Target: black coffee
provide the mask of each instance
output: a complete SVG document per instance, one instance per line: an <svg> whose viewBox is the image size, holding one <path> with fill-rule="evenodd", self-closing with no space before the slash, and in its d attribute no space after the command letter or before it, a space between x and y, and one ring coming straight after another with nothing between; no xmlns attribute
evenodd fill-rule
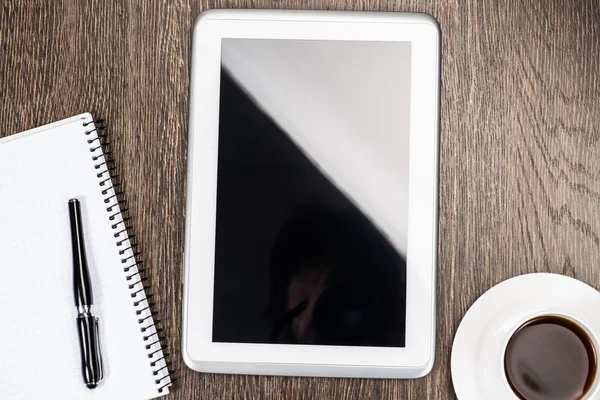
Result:
<svg viewBox="0 0 600 400"><path fill-rule="evenodd" d="M594 380L597 368L596 353L591 340L583 329L573 321L559 316L541 316L525 323L514 333L507 346L505 354L505 372L512 390L522 399L529 400L573 400L580 399L590 388Z"/></svg>

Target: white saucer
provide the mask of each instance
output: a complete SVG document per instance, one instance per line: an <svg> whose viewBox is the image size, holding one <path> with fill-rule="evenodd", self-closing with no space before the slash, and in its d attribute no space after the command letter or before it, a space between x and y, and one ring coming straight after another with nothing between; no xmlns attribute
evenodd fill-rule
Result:
<svg viewBox="0 0 600 400"><path fill-rule="evenodd" d="M600 292L580 281L562 275L543 273L518 276L500 283L482 295L471 307L465 315L456 333L452 349L451 364L452 381L456 395L461 400L491 400L518 399L506 381L504 373L504 349L514 331L526 321L541 314L552 314L566 316L578 322L587 330L598 349L600 326ZM600 392L597 381L586 398L597 398Z"/></svg>

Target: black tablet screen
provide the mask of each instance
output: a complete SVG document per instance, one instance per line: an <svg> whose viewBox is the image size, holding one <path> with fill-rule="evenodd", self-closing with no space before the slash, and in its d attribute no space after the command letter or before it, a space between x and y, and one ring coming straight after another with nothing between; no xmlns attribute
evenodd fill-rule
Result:
<svg viewBox="0 0 600 400"><path fill-rule="evenodd" d="M214 342L306 344L405 347L406 310L406 250L407 246L410 91L410 43L225 39L223 43L220 94L213 337Z"/></svg>

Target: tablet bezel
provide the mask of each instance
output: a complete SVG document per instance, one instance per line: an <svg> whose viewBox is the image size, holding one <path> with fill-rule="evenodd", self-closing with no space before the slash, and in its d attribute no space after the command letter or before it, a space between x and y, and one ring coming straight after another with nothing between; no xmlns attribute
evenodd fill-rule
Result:
<svg viewBox="0 0 600 400"><path fill-rule="evenodd" d="M435 289L437 242L437 216L440 38L439 28L434 19L424 14L392 13L242 10L214 10L201 14L195 25L192 46L187 197L186 240L185 246L182 351L185 362L192 369L204 372L315 376L349 376L409 378L425 375L433 366L435 337ZM221 41L226 38L374 41L411 41L411 89L409 177L409 204L407 270L406 348L304 345L216 343L212 341L216 208L219 105L219 88L221 64Z"/></svg>

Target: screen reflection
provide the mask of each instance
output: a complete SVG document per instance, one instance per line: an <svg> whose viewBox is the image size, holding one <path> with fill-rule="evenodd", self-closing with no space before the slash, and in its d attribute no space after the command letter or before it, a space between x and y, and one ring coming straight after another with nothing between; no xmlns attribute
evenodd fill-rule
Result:
<svg viewBox="0 0 600 400"><path fill-rule="evenodd" d="M410 74L410 43L224 39L221 73L213 324L213 342L304 344L403 347L405 343L406 281Z"/></svg>

